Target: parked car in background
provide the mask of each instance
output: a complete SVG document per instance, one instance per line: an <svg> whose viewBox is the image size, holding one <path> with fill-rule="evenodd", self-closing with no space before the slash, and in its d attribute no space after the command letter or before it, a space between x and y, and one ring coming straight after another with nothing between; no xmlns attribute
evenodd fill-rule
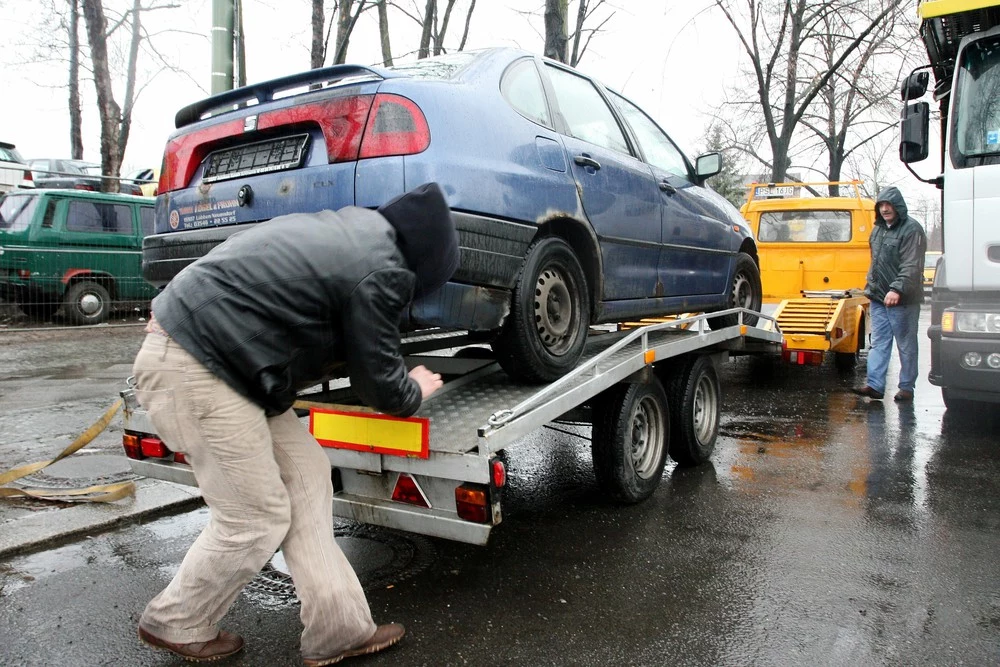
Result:
<svg viewBox="0 0 1000 667"><path fill-rule="evenodd" d="M34 188L33 176L24 160L16 149L15 145L0 141L0 194L20 188Z"/></svg>
<svg viewBox="0 0 1000 667"><path fill-rule="evenodd" d="M64 159L36 158L27 161L32 171L36 187L43 188L65 188L92 191L101 191L102 169L100 164L80 160ZM142 196L141 186L125 179L119 179L119 193Z"/></svg>
<svg viewBox="0 0 1000 667"><path fill-rule="evenodd" d="M131 172L125 177L129 182L140 187L142 196L148 196L155 197L157 193L157 188L160 172L159 168L143 168Z"/></svg>
<svg viewBox="0 0 1000 667"><path fill-rule="evenodd" d="M0 290L7 299L16 302L30 317L48 319L60 311L71 324L96 324L104 322L114 310L148 303L158 290L143 279L141 273L142 238L152 230L154 200L150 198L67 189L37 189L9 193L0 198Z"/></svg>
<svg viewBox="0 0 1000 667"><path fill-rule="evenodd" d="M476 332L491 343L500 363L511 375L530 381L550 381L577 365L591 324L694 311L717 311L737 305L760 309L761 291L755 240L738 210L704 183L721 169L721 155L709 152L692 163L653 119L628 99L566 65L517 50L503 48L450 54L388 69L339 64L215 95L180 110L166 146L156 211L156 233L146 238L143 254L145 277L162 286L182 268L241 228L285 214L355 206L374 207L425 182L436 181L444 188L459 230L463 259L451 283L412 304L407 327L439 327ZM737 313L714 319L714 326L736 324Z"/></svg>

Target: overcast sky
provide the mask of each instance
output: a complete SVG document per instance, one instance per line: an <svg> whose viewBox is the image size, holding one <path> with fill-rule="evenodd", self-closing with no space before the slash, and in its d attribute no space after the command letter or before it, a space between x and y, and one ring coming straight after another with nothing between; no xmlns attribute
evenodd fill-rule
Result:
<svg viewBox="0 0 1000 667"><path fill-rule="evenodd" d="M733 34L717 12L706 11L712 0L609 0L616 13L590 44L578 68L625 94L653 115L690 156L702 149L710 111L719 106L724 89L735 80L740 54ZM24 43L39 39L38 3L33 0L0 0L0 90L4 90L0 113L0 140L14 143L25 158L70 156L65 62L27 64L33 56ZM133 113L133 125L121 172L158 165L177 109L207 95L210 85L211 0L177 0L184 8L144 14L147 27L160 33L155 40L162 55L187 73L162 71L149 78L156 66L149 54L142 54L142 69L146 79ZM309 0L244 0L248 82L260 81L309 68L310 8ZM466 48L510 45L541 53L543 0L478 0ZM364 13L350 42L347 61L370 64L381 60L375 11ZM84 98L84 159L100 162L99 129L92 81L82 83ZM391 36L394 55L414 50L420 37L415 22L391 13ZM453 16L446 45L454 48L460 39L466 2L458 2L464 13ZM123 0L106 0L105 6L131 5ZM899 170L905 185L916 183ZM124 95L116 82L116 97L120 102Z"/></svg>

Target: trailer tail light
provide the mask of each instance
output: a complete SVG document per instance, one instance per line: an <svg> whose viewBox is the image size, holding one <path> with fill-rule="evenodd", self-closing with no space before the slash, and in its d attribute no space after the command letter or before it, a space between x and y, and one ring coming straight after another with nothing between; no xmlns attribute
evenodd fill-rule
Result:
<svg viewBox="0 0 1000 667"><path fill-rule="evenodd" d="M165 458L169 456L171 452L159 438L151 437L145 437L140 440L141 451L144 457Z"/></svg>
<svg viewBox="0 0 1000 667"><path fill-rule="evenodd" d="M486 524L490 522L491 515L488 490L485 486L476 484L464 484L456 488L455 494L458 517L471 522Z"/></svg>
<svg viewBox="0 0 1000 667"><path fill-rule="evenodd" d="M361 144L359 159L390 156L415 154L426 150L430 142L430 133L425 117L417 105L409 99L397 95L381 93L375 96Z"/></svg>
<svg viewBox="0 0 1000 667"><path fill-rule="evenodd" d="M122 440L123 447L128 458L140 460L145 458L141 451L140 438L136 435L127 433L123 435Z"/></svg>
<svg viewBox="0 0 1000 667"><path fill-rule="evenodd" d="M405 473L400 473L394 486L391 498L394 501L413 505L430 509L430 504L412 475Z"/></svg>
<svg viewBox="0 0 1000 667"><path fill-rule="evenodd" d="M502 488L505 486L506 478L506 473L504 463L498 459L494 459L491 463L491 474L493 486L497 488Z"/></svg>
<svg viewBox="0 0 1000 667"><path fill-rule="evenodd" d="M174 463L188 464L186 456L183 452L174 452Z"/></svg>
<svg viewBox="0 0 1000 667"><path fill-rule="evenodd" d="M783 361L797 365L821 365L824 359L824 355L822 351L797 350L789 350L785 349L782 353Z"/></svg>

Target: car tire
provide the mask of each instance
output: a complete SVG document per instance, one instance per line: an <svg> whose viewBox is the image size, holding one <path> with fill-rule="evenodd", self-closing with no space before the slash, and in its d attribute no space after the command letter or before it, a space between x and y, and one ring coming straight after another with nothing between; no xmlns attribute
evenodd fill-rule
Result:
<svg viewBox="0 0 1000 667"><path fill-rule="evenodd" d="M645 500L655 491L662 477L669 446L670 426L668 402L661 383L655 376L648 382L618 384L609 389L595 401L593 417L592 456L596 478L601 489L616 501L632 504Z"/></svg>
<svg viewBox="0 0 1000 667"><path fill-rule="evenodd" d="M72 284L67 291L64 300L64 309L67 320L73 325L84 325L99 324L107 321L111 307L111 298L107 289L99 283L87 281L83 281Z"/></svg>
<svg viewBox="0 0 1000 667"><path fill-rule="evenodd" d="M500 333L492 345L501 366L511 377L528 382L548 382L559 378L578 364L586 342L590 317L590 307L586 279L582 268L571 246L559 237L548 236L538 239L530 246L511 299L511 311Z"/></svg>
<svg viewBox="0 0 1000 667"><path fill-rule="evenodd" d="M716 369L711 357L704 355L694 355L673 370L667 381L667 396L671 414L670 455L680 466L694 466L706 462L713 453L718 434L722 400L721 386Z"/></svg>
<svg viewBox="0 0 1000 667"><path fill-rule="evenodd" d="M741 252L737 254L732 282L729 287L726 309L741 307L757 312L761 311L762 301L762 287L759 269L751 256L745 253ZM708 322L711 329L716 330L739 324L739 313L713 318L709 318ZM754 327L760 319L756 316L743 315L743 324Z"/></svg>

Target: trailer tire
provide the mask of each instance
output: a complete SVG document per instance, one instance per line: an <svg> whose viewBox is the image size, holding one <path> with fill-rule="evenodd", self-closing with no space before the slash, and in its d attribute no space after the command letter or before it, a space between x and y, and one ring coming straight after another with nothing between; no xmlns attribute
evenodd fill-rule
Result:
<svg viewBox="0 0 1000 667"><path fill-rule="evenodd" d="M671 416L670 455L680 466L695 466L707 461L713 452L718 434L722 399L721 386L715 366L708 355L694 355L675 370L669 378L667 393Z"/></svg>
<svg viewBox="0 0 1000 667"><path fill-rule="evenodd" d="M550 236L538 239L530 247L511 299L511 311L499 335L492 345L502 368L512 377L531 383L548 382L557 379L576 366L583 352L590 322L590 304L585 274L571 246L559 237Z"/></svg>
<svg viewBox="0 0 1000 667"><path fill-rule="evenodd" d="M835 352L834 361L837 370L847 372L852 371L856 366L859 356L860 351L864 348L865 332L865 317L861 316L856 337L857 343L856 349L852 352Z"/></svg>
<svg viewBox="0 0 1000 667"><path fill-rule="evenodd" d="M82 281L72 284L67 290L64 301L66 317L71 324L78 325L99 324L108 320L111 304L111 298L107 289L99 283L87 281Z"/></svg>
<svg viewBox="0 0 1000 667"><path fill-rule="evenodd" d="M763 293L759 268L753 258L747 253L739 252L736 257L736 261L731 285L729 286L727 304L724 309L740 307L759 312L761 310ZM709 328L715 330L738 325L740 313L720 317L708 319ZM743 314L743 325L754 326L758 323L759 317Z"/></svg>
<svg viewBox="0 0 1000 667"><path fill-rule="evenodd" d="M616 501L632 504L645 500L655 491L662 477L669 447L670 421L667 397L659 380L653 376L649 382L618 384L604 392L595 403L593 416L592 455L596 478L601 488Z"/></svg>

